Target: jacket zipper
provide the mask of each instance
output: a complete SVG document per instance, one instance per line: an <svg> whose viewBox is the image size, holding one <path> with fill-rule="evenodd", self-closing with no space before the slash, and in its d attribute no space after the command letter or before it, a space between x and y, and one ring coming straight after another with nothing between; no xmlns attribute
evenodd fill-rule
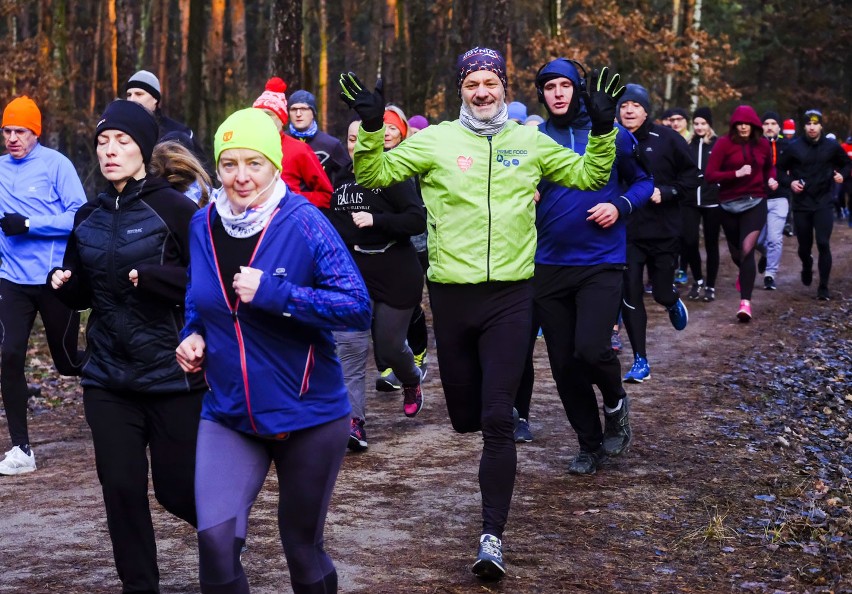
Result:
<svg viewBox="0 0 852 594"><path fill-rule="evenodd" d="M219 280L224 300L230 312L234 325L239 352L241 372L243 381L248 418L253 432L259 435L252 410L245 344L238 316L240 301L238 296L232 306L228 301L228 297L224 282L221 274L213 240L212 221L213 208L210 208L208 216L208 231L211 250L217 276ZM249 267L253 262L271 222L280 209L276 207L263 230L248 263Z"/></svg>
<svg viewBox="0 0 852 594"><path fill-rule="evenodd" d="M487 248L486 271L486 281L490 281L490 258L491 250L492 228L492 217L490 195L492 170L493 150L492 136L487 136L489 147L488 174L487 196L488 216L488 235Z"/></svg>

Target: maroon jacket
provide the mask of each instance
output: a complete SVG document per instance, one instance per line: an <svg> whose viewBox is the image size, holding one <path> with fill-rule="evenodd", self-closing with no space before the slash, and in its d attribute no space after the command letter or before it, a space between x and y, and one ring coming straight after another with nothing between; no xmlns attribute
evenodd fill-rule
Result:
<svg viewBox="0 0 852 594"><path fill-rule="evenodd" d="M735 109L731 117L729 134L718 139L710 155L705 172L705 181L712 183L718 183L720 187L719 198L720 202L725 202L748 196L765 198L768 194L767 181L776 176L768 141L762 135L762 124L753 107L742 105ZM752 125L752 135L745 141L739 138L736 128L737 123L747 123ZM736 171L746 164L752 165L752 174L737 179Z"/></svg>

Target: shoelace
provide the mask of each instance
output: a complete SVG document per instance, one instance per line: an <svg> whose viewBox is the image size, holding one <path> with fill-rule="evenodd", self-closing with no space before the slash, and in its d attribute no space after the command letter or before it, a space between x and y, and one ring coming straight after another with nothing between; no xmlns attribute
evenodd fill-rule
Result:
<svg viewBox="0 0 852 594"><path fill-rule="evenodd" d="M499 560L502 560L502 554L501 545L500 541L496 539L488 539L482 542L481 543L482 553L496 558Z"/></svg>

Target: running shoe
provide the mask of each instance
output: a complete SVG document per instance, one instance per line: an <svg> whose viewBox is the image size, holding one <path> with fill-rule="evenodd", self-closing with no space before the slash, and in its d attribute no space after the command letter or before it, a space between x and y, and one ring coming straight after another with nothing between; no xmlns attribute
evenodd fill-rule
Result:
<svg viewBox="0 0 852 594"><path fill-rule="evenodd" d="M616 411L612 413L604 412L605 426L604 431L603 450L609 456L618 456L628 451L632 438L632 432L630 427L629 414L630 407L628 398L626 394L622 399L621 407Z"/></svg>
<svg viewBox="0 0 852 594"><path fill-rule="evenodd" d="M767 290L776 290L777 288L776 284L773 277L771 276L766 276L764 279L764 289Z"/></svg>
<svg viewBox="0 0 852 594"><path fill-rule="evenodd" d="M711 302L715 300L715 287L705 287L704 290L703 302Z"/></svg>
<svg viewBox="0 0 852 594"><path fill-rule="evenodd" d="M421 383L424 381L427 373L428 361L428 357L427 352L425 349L422 353L414 355L414 361L416 365L420 371L421 375Z"/></svg>
<svg viewBox="0 0 852 594"><path fill-rule="evenodd" d="M597 470L606 457L602 447L599 450L592 452L582 450L573 458L568 467L568 473L576 475L590 475L595 474Z"/></svg>
<svg viewBox="0 0 852 594"><path fill-rule="evenodd" d="M402 388L402 384L395 375L390 367L389 368L382 371L376 380L376 390L383 392L393 392Z"/></svg>
<svg viewBox="0 0 852 594"><path fill-rule="evenodd" d="M818 286L817 296L818 300L823 301L830 301L830 293L828 287L823 285Z"/></svg>
<svg viewBox="0 0 852 594"><path fill-rule="evenodd" d="M419 413L423 406L423 395L420 383L413 385L403 386L403 396L404 394L403 407L404 413L406 417L413 418Z"/></svg>
<svg viewBox="0 0 852 594"><path fill-rule="evenodd" d="M701 296L701 290L704 284L703 279L693 284L690 291L688 295L688 299L693 300L698 300Z"/></svg>
<svg viewBox="0 0 852 594"><path fill-rule="evenodd" d="M366 450L368 447L367 436L364 427L365 419L356 418L352 418L351 423L350 434L347 446L352 452L360 452Z"/></svg>
<svg viewBox="0 0 852 594"><path fill-rule="evenodd" d="M32 472L36 470L36 466L34 452L30 449L28 454L19 446L15 446L5 453L5 458L0 463L0 475L14 475Z"/></svg>
<svg viewBox="0 0 852 594"><path fill-rule="evenodd" d="M623 348L623 344L620 338L619 330L613 329L611 337L611 348L616 354L620 354Z"/></svg>
<svg viewBox="0 0 852 594"><path fill-rule="evenodd" d="M672 307L667 309L672 326L678 331L681 331L685 329L688 323L688 310L680 298Z"/></svg>
<svg viewBox="0 0 852 594"><path fill-rule="evenodd" d="M643 287L644 293L647 294L652 294L653 292L653 287L651 283L649 282L645 283Z"/></svg>
<svg viewBox="0 0 852 594"><path fill-rule="evenodd" d="M792 224L788 223L786 223L783 229L783 235L787 237L793 237L794 235Z"/></svg>
<svg viewBox="0 0 852 594"><path fill-rule="evenodd" d="M526 419L517 417L514 428L514 439L516 443L528 443L533 441L533 437L528 420Z"/></svg>
<svg viewBox="0 0 852 594"><path fill-rule="evenodd" d="M624 376L623 381L630 383L641 383L645 380L650 378L650 368L647 359L638 355L634 355L634 362L630 370Z"/></svg>
<svg viewBox="0 0 852 594"><path fill-rule="evenodd" d="M765 254L761 254L760 258L758 260L757 265L758 273L762 274L765 272L767 265L767 259Z"/></svg>
<svg viewBox="0 0 852 594"><path fill-rule="evenodd" d="M479 545L477 559L472 567L472 572L479 578L485 580L499 580L505 576L506 572L506 568L503 560L501 540L495 536L488 534L482 534Z"/></svg>
<svg viewBox="0 0 852 594"><path fill-rule="evenodd" d="M688 281L688 276L685 270L678 269L675 273L674 282L679 285L685 285Z"/></svg>
<svg viewBox="0 0 852 594"><path fill-rule="evenodd" d="M751 305L749 300L744 299L740 301L740 305L737 313L737 317L740 322L747 323L751 321L752 317Z"/></svg>
<svg viewBox="0 0 852 594"><path fill-rule="evenodd" d="M809 286L812 284L813 274L812 266L813 264L813 257L809 254L807 261L803 261L802 265L801 276L801 281L805 286Z"/></svg>

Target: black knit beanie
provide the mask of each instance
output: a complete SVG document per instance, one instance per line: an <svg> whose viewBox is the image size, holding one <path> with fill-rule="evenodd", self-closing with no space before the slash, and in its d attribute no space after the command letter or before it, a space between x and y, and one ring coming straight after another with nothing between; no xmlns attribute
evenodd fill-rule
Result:
<svg viewBox="0 0 852 594"><path fill-rule="evenodd" d="M709 107L703 106L696 109L693 115L693 120L698 117L702 118L707 122L709 126L713 127L713 118L712 113Z"/></svg>
<svg viewBox="0 0 852 594"><path fill-rule="evenodd" d="M148 165L159 135L158 125L154 117L149 111L139 104L131 101L118 99L109 104L103 113L97 125L94 141L97 146L97 136L107 130L118 130L129 135L140 148L144 162Z"/></svg>
<svg viewBox="0 0 852 594"><path fill-rule="evenodd" d="M772 111L768 111L763 114L761 121L763 123L770 119L774 120L780 125L782 121L780 115L776 112Z"/></svg>

